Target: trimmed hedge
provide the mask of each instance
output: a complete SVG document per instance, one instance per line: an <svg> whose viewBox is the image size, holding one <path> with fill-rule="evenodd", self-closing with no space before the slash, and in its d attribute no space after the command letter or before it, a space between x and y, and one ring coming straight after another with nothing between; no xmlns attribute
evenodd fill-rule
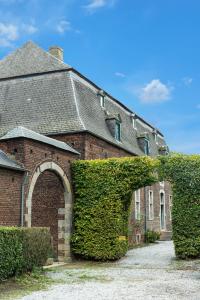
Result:
<svg viewBox="0 0 200 300"><path fill-rule="evenodd" d="M160 239L160 234L161 236L160 232L153 231L149 230L148 229L145 233L145 242L148 243L154 243L158 240Z"/></svg>
<svg viewBox="0 0 200 300"><path fill-rule="evenodd" d="M187 155L175 154L168 157L160 157L161 165L161 176L171 182L172 186L173 194L172 221L173 233L173 239L175 247L175 250L177 257L185 259L186 258L196 258L200 257L200 155Z"/></svg>
<svg viewBox="0 0 200 300"><path fill-rule="evenodd" d="M0 280L3 280L7 278L23 272L30 271L35 267L44 265L48 257L48 255L51 249L51 236L49 230L46 228L28 228L6 227L0 227Z"/></svg>
<svg viewBox="0 0 200 300"><path fill-rule="evenodd" d="M128 242L127 238L128 230L128 214L132 192L144 186L154 184L157 180L154 171L157 166L158 162L154 159L147 157L132 157L130 158L120 158L103 160L81 161L75 161L72 166L75 191L74 220L74 232L72 238L72 249L74 254L87 259L102 260L114 260L123 256L126 252L128 248Z"/></svg>

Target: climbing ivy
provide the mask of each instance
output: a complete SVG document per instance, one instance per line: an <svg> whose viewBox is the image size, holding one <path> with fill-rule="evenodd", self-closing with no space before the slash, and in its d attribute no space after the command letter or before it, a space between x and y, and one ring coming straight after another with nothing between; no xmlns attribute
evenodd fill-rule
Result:
<svg viewBox="0 0 200 300"><path fill-rule="evenodd" d="M168 157L160 157L161 166L160 169L160 175L172 184L173 196L172 222L173 232L173 241L174 241L176 256L182 258L187 258L191 257L193 258L200 257L200 155L188 155L174 154Z"/></svg>
<svg viewBox="0 0 200 300"><path fill-rule="evenodd" d="M130 204L132 192L144 186L151 185L157 181L155 170L158 166L158 160L147 157L134 157L130 158L119 158L103 160L81 161L75 161L72 166L74 187L75 191L74 220L74 232L72 238L72 249L74 254L87 259L104 260L114 260L123 256L126 252L128 248L128 242L127 238L128 232L128 212Z"/></svg>

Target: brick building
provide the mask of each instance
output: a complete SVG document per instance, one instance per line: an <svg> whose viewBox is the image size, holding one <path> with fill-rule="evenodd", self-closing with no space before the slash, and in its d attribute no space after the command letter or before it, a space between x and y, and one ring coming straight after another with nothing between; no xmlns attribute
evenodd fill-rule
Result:
<svg viewBox="0 0 200 300"><path fill-rule="evenodd" d="M99 159L113 157L166 154L168 150L162 133L100 88L72 67L64 63L62 49L53 46L48 53L44 51L32 42L28 42L24 46L0 61L0 188L0 225L33 226L50 226L54 242L55 254L60 260L70 256L70 240L72 217L73 196L71 186L70 162L74 159ZM171 193L169 184L164 181L151 187L147 187L133 193L130 216L130 242L139 242L146 229L161 231L163 238L169 236L171 229Z"/></svg>

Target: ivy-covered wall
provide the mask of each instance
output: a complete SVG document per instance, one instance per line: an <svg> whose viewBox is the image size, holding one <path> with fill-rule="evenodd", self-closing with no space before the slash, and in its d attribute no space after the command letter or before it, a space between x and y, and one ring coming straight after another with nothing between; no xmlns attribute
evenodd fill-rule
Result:
<svg viewBox="0 0 200 300"><path fill-rule="evenodd" d="M173 194L172 223L173 231L173 241L174 241L176 256L182 258L187 258L191 257L193 258L200 257L200 155L185 155L177 154L166 157L160 157L161 165L161 176L171 182L172 186Z"/></svg>
<svg viewBox="0 0 200 300"><path fill-rule="evenodd" d="M113 260L122 257L126 252L128 248L127 234L128 212L130 204L132 192L144 186L150 185L157 181L155 170L158 165L158 161L147 157L133 157L131 158L120 158L103 160L81 161L74 162L72 166L75 193L74 216L74 233L72 237L72 249L74 254L87 259L104 260Z"/></svg>

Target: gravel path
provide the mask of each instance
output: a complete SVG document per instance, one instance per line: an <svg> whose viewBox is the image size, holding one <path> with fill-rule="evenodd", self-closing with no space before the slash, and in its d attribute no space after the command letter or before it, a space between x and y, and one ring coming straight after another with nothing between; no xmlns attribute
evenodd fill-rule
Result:
<svg viewBox="0 0 200 300"><path fill-rule="evenodd" d="M129 300L168 299L191 299L200 300L200 261L183 262L175 260L174 251L172 242L160 242L154 245L136 249L129 251L125 258L121 259L119 262L110 264L77 266L74 268L68 268L66 267L59 271L49 273L49 276L62 281L62 283L52 287L47 291L35 292L28 296L21 298L21 300L75 300Z"/></svg>

